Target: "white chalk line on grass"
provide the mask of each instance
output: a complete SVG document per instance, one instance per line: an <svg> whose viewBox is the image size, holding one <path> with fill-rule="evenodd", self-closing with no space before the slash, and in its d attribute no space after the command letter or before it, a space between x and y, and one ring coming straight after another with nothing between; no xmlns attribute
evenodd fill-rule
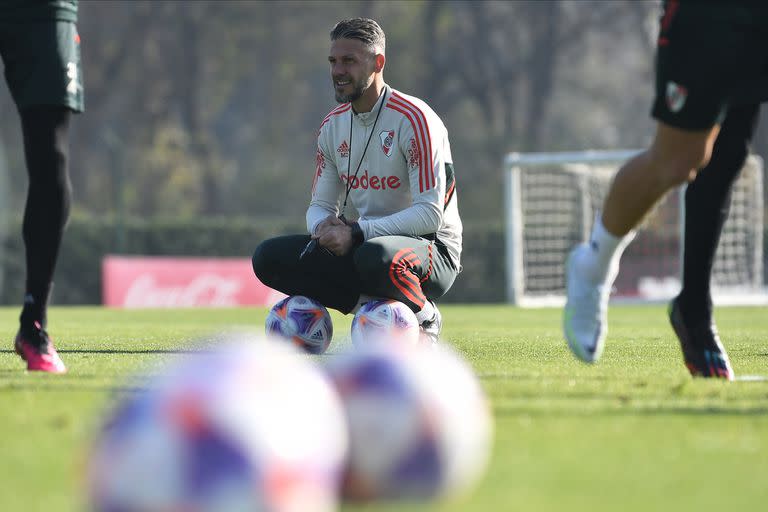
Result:
<svg viewBox="0 0 768 512"><path fill-rule="evenodd" d="M734 377L734 381L751 382L759 382L768 381L768 376L758 375L738 375Z"/></svg>

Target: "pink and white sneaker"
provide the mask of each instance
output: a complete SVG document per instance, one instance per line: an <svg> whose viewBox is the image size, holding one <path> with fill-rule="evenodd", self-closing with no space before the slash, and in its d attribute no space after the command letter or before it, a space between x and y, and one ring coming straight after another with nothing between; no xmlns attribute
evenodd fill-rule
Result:
<svg viewBox="0 0 768 512"><path fill-rule="evenodd" d="M47 333L37 321L34 328L30 330L19 330L15 339L15 350L27 363L27 371L39 371L59 374L66 373L67 369L58 354L51 339Z"/></svg>

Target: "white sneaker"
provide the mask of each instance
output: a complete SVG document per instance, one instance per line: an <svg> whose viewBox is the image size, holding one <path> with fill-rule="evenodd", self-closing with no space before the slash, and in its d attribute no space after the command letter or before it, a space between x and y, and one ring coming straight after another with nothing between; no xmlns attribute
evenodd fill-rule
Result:
<svg viewBox="0 0 768 512"><path fill-rule="evenodd" d="M432 302L435 312L433 318L430 320L425 321L420 324L420 337L423 343L435 345L438 343L440 334L442 329L442 315L434 302Z"/></svg>
<svg viewBox="0 0 768 512"><path fill-rule="evenodd" d="M587 261L592 257L592 250L588 244L582 243L574 248L569 255L566 264L566 284L567 302L564 310L563 329L569 347L576 357L585 362L590 363L596 362L602 354L607 333L607 313L610 290L619 268L609 272L608 279L601 285L596 285L584 275Z"/></svg>

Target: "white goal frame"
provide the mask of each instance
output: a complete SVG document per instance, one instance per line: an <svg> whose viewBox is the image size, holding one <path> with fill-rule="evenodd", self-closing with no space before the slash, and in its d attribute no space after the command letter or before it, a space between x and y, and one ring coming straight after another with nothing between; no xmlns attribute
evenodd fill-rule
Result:
<svg viewBox="0 0 768 512"><path fill-rule="evenodd" d="M566 302L563 293L526 295L524 259L524 229L525 225L521 176L524 168L528 171L543 167L573 164L604 166L619 166L641 151L636 149L619 149L615 150L594 150L567 152L509 153L504 157L503 168L505 260L506 296L507 302L524 307L548 307L561 306ZM718 289L713 286L713 299L716 305L768 305L768 289L763 281L763 229L757 229L752 272L756 281L737 289ZM749 164L757 167L757 184L751 199L763 215L763 160L758 156L749 154ZM676 192L679 196L680 266L682 262L684 227L684 203L685 185ZM612 297L612 302L648 303L666 301L667 298L656 299ZM583 218L580 223L583 228L581 235L584 241L588 238L593 218ZM589 200L585 194L580 194L582 205ZM582 207L581 212L587 212L589 208Z"/></svg>

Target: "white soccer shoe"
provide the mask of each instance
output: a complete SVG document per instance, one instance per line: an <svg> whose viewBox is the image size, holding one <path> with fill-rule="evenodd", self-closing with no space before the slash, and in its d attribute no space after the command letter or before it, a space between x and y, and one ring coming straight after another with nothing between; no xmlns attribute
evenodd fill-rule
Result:
<svg viewBox="0 0 768 512"><path fill-rule="evenodd" d="M588 244L582 243L572 250L566 262L566 285L567 301L564 311L563 326L566 339L569 347L575 356L586 363L595 363L602 354L607 333L607 313L609 297L613 281L618 272L618 268L612 269L605 283L601 285L596 285L587 278L584 270L588 261L592 256L592 249Z"/></svg>
<svg viewBox="0 0 768 512"><path fill-rule="evenodd" d="M434 315L432 319L425 321L420 324L420 338L423 343L435 346L439 342L439 338L442 328L442 316L436 304L432 302L434 309Z"/></svg>

